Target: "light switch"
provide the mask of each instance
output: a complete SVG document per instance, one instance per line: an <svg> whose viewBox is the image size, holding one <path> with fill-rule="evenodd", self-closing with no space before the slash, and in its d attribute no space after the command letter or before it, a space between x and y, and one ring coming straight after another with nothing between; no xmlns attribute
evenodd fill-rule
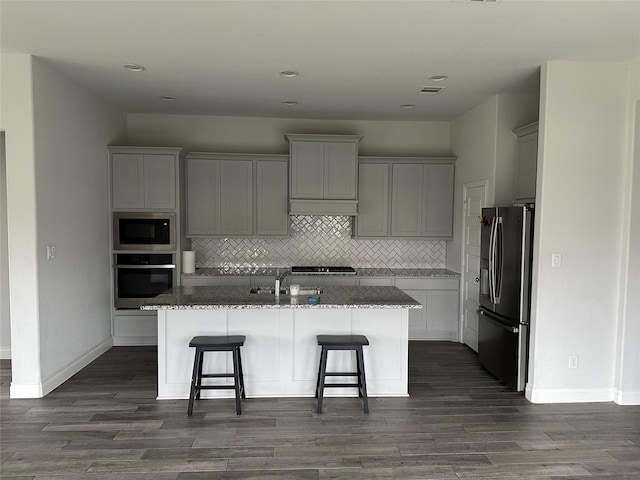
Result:
<svg viewBox="0 0 640 480"><path fill-rule="evenodd" d="M552 268L557 268L561 267L562 261L562 257L560 253L552 253L551 256L551 264Z"/></svg>
<svg viewBox="0 0 640 480"><path fill-rule="evenodd" d="M47 260L55 259L56 257L56 246L54 245L49 245L45 248L47 248Z"/></svg>

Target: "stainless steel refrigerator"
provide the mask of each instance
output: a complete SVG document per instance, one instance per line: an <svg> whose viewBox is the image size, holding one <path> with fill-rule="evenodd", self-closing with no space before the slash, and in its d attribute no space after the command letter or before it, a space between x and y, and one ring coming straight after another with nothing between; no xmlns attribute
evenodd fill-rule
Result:
<svg viewBox="0 0 640 480"><path fill-rule="evenodd" d="M481 364L498 379L518 392L524 390L527 378L530 303L533 225L533 205L490 208L482 209L480 284L478 327L478 357Z"/></svg>

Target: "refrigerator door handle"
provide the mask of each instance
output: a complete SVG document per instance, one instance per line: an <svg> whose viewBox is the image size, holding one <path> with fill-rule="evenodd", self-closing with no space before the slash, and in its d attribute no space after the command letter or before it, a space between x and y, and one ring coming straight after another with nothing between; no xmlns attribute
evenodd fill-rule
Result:
<svg viewBox="0 0 640 480"><path fill-rule="evenodd" d="M503 281L504 250L503 231L503 221L502 217L497 217L495 222L496 224L495 247L496 253L494 253L494 258L496 262L495 270L494 293L494 303L499 304L501 300L502 287Z"/></svg>
<svg viewBox="0 0 640 480"><path fill-rule="evenodd" d="M484 310L479 310L478 313L488 321L489 321L496 326L511 333L515 334L519 332L519 328L511 325L507 325L491 315L491 314Z"/></svg>
<svg viewBox="0 0 640 480"><path fill-rule="evenodd" d="M495 222L492 222L490 226L489 251L488 271L489 291L489 298L491 303L495 303L494 298L495 285L494 283L495 271L495 267L494 263L495 259L494 243L495 227Z"/></svg>

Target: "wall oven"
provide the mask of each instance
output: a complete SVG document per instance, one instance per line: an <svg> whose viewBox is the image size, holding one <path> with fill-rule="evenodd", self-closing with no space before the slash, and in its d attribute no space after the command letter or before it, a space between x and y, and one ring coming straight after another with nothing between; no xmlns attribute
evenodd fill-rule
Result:
<svg viewBox="0 0 640 480"><path fill-rule="evenodd" d="M138 309L144 301L152 298L176 285L176 276L175 253L149 253L143 254L115 253L114 258L115 278L115 309Z"/></svg>
<svg viewBox="0 0 640 480"><path fill-rule="evenodd" d="M170 212L155 213L147 212L113 212L113 240L114 250L139 250L162 251L176 251L176 235L175 214Z"/></svg>

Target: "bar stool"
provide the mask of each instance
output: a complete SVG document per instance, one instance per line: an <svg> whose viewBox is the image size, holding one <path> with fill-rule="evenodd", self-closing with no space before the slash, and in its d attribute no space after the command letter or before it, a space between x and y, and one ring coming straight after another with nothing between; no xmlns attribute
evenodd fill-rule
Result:
<svg viewBox="0 0 640 480"><path fill-rule="evenodd" d="M321 352L315 397L318 398L317 413L321 415L323 400L324 388L351 387L358 387L358 396L363 398L364 408L364 413L369 413L363 353L363 345L369 345L368 337L361 335L317 335L317 345L321 346ZM356 354L356 358L357 372L326 372L327 357L330 350L353 350ZM353 376L357 377L357 383L325 383L326 376Z"/></svg>
<svg viewBox="0 0 640 480"><path fill-rule="evenodd" d="M189 347L196 347L188 408L188 416L192 416L194 399L200 399L201 390L216 389L234 389L236 402L236 414L241 416L241 407L240 398L246 398L244 386L240 348L244 343L246 337L242 335L236 335L232 336L199 336L193 337L189 344ZM233 355L233 373L202 373L204 352L219 352L221 351L230 351ZM202 378L230 378L234 378L234 385L202 385Z"/></svg>

